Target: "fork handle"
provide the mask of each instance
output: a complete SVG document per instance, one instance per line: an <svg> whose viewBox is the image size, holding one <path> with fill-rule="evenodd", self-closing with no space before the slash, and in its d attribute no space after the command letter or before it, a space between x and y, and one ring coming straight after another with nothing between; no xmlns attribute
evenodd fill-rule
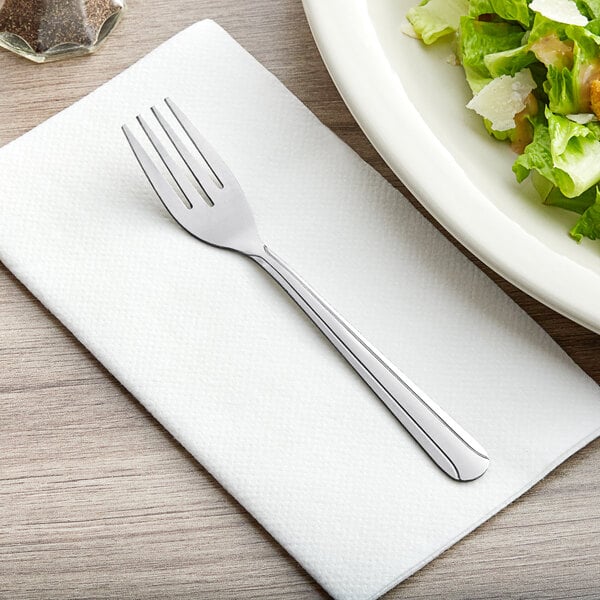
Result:
<svg viewBox="0 0 600 600"><path fill-rule="evenodd" d="M480 477L488 469L489 459L485 450L449 416L374 348L297 274L270 250L265 245L262 253L249 255L255 261L277 281L329 340L442 471L457 481L469 481Z"/></svg>

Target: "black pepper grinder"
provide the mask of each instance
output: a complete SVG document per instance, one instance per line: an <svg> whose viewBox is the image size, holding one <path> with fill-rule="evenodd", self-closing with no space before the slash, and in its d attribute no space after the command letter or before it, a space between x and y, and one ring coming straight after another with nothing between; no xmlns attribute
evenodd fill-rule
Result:
<svg viewBox="0 0 600 600"><path fill-rule="evenodd" d="M124 9L124 0L0 0L0 46L5 48L36 62L46 62L93 52L104 40L118 22Z"/></svg>

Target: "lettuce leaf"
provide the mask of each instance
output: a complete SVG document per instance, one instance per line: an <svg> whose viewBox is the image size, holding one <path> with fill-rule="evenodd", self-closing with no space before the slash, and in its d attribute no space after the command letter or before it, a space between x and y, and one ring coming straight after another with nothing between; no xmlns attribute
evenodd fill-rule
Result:
<svg viewBox="0 0 600 600"><path fill-rule="evenodd" d="M580 104L579 84L578 79L573 71L565 67L559 69L551 65L548 68L547 82L544 85L544 90L548 96L550 109L554 112L562 115L573 114L580 112L579 108Z"/></svg>
<svg viewBox="0 0 600 600"><path fill-rule="evenodd" d="M548 126L543 119L537 119L533 121L534 128L533 141L526 147L524 152L517 158L512 168L518 182L522 182L534 170L555 185L553 158L552 159L550 134Z"/></svg>
<svg viewBox="0 0 600 600"><path fill-rule="evenodd" d="M600 37L582 27L568 26L564 29L565 37L574 41L573 56L573 67L569 69L568 67L557 68L552 65L548 67L547 79L544 85L544 91L548 94L549 107L552 112L564 115L588 111L583 94L581 83L584 79L581 74L600 57Z"/></svg>
<svg viewBox="0 0 600 600"><path fill-rule="evenodd" d="M528 28L531 17L527 0L471 0L469 7L469 16L473 17L477 17L483 14L494 14L508 21L516 21Z"/></svg>
<svg viewBox="0 0 600 600"><path fill-rule="evenodd" d="M566 37L565 29L569 26L549 19L536 12L531 29L528 36L528 42L534 42L549 35L556 35L559 39L564 40Z"/></svg>
<svg viewBox="0 0 600 600"><path fill-rule="evenodd" d="M597 192L596 188L590 188L575 198L567 198L557 187L553 187L546 196L544 200L545 205L559 207L582 215L595 201Z"/></svg>
<svg viewBox="0 0 600 600"><path fill-rule="evenodd" d="M578 212L589 205L589 197L574 200L600 181L600 138L593 127L577 124L562 116L553 114L546 109L547 123L541 118L533 120L534 130L533 140L525 149L524 153L518 157L513 165L513 171L518 181L523 181L534 169L560 190L550 194L546 201L550 204L563 206L568 202L560 197L574 199L569 208ZM584 208L582 202L587 203Z"/></svg>
<svg viewBox="0 0 600 600"><path fill-rule="evenodd" d="M586 26L586 30L590 31L596 35L600 36L600 18L596 18L596 19L590 21Z"/></svg>
<svg viewBox="0 0 600 600"><path fill-rule="evenodd" d="M600 18L600 0L576 0L576 3L581 13L583 14L591 20L595 19Z"/></svg>
<svg viewBox="0 0 600 600"><path fill-rule="evenodd" d="M595 201L590 207L586 209L573 228L569 232L574 239L579 242L585 237L595 240L600 238L600 192L597 188Z"/></svg>
<svg viewBox="0 0 600 600"><path fill-rule="evenodd" d="M485 56L514 49L522 46L521 42L524 34L523 30L519 25L503 22L495 22L479 21L472 17L465 16L460 19L459 40L459 57L462 63L469 85L475 94L494 78L485 63Z"/></svg>
<svg viewBox="0 0 600 600"><path fill-rule="evenodd" d="M409 9L406 16L416 32L425 44L432 44L440 38L456 31L459 25L460 17L467 14L469 4L468 0L424 0L417 6Z"/></svg>
<svg viewBox="0 0 600 600"><path fill-rule="evenodd" d="M547 109L546 114L550 139L550 149L554 166L553 175L554 181L564 195L570 198L576 197L600 181L600 141L592 128L575 123L560 115L553 114Z"/></svg>
<svg viewBox="0 0 600 600"><path fill-rule="evenodd" d="M537 61L536 56L529 49L529 44L503 51L484 55L484 64L493 78L499 77L503 75L508 75L513 76L524 68Z"/></svg>

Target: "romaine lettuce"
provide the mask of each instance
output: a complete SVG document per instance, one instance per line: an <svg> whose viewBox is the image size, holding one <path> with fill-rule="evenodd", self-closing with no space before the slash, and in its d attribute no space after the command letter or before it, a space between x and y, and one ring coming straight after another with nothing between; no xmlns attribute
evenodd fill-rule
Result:
<svg viewBox="0 0 600 600"><path fill-rule="evenodd" d="M468 83L475 94L494 78L492 74L486 65L485 60L486 56L518 48L521 44L524 33L523 29L518 25L504 22L495 22L481 21L469 16L460 18L459 47L459 57L464 68Z"/></svg>
<svg viewBox="0 0 600 600"><path fill-rule="evenodd" d="M565 196L572 198L581 194L600 180L600 141L589 126L576 123L560 115L552 114L547 108L548 127L550 139L550 147L554 168L553 173L555 182Z"/></svg>
<svg viewBox="0 0 600 600"><path fill-rule="evenodd" d="M473 109L483 115L486 130L498 140L509 141L515 151L521 153L514 162L513 171L519 183L530 176L545 204L569 210L580 215L570 233L576 240L600 238L600 0L577 0L568 6L555 3L527 0L425 0L409 12L407 17L426 44L454 32L457 40L457 56L479 107ZM528 71L537 85L531 92L518 87L519 77ZM514 121L514 128L496 132L491 125L503 129ZM488 98L487 89L500 91ZM512 93L505 82L514 80Z"/></svg>
<svg viewBox="0 0 600 600"><path fill-rule="evenodd" d="M537 59L534 53L530 51L530 45L528 44L498 52L490 53L484 56L483 61L488 71L493 78L499 77L503 75L508 75L513 76L521 70L535 62Z"/></svg>
<svg viewBox="0 0 600 600"><path fill-rule="evenodd" d="M547 124L540 119L535 123L533 140L516 160L513 166L513 170L519 182L524 180L532 170L536 170L554 185L558 187L562 195L567 198L576 198L600 181L600 141L594 130L587 125L580 125L562 116L553 114L546 108Z"/></svg>
<svg viewBox="0 0 600 600"><path fill-rule="evenodd" d="M423 0L419 5L410 9L406 15L408 20L411 24L424 43L428 44L432 44L440 38L456 31L459 25L460 16L467 14L469 4L468 0Z"/></svg>
<svg viewBox="0 0 600 600"><path fill-rule="evenodd" d="M594 203L588 208L584 212L570 232L570 234L575 240L579 242L585 237L595 240L600 238L600 192L596 191L596 198Z"/></svg>
<svg viewBox="0 0 600 600"><path fill-rule="evenodd" d="M531 15L528 6L527 0L471 0L469 4L469 16L476 17L493 14L507 21L516 21L527 27L530 23Z"/></svg>
<svg viewBox="0 0 600 600"><path fill-rule="evenodd" d="M532 142L526 147L524 152L518 157L513 165L513 171L518 181L521 182L527 178L532 170L535 170L556 186L554 175L554 168L550 144L550 137L548 125L545 121L539 119L534 122L534 132Z"/></svg>
<svg viewBox="0 0 600 600"><path fill-rule="evenodd" d="M596 196L596 188L591 188L587 190L580 195L574 198L568 198L561 193L559 187L552 187L550 191L545 195L544 204L551 206L556 206L571 211L575 212L581 215L595 202Z"/></svg>
<svg viewBox="0 0 600 600"><path fill-rule="evenodd" d="M589 112L589 101L586 87L589 83L586 77L586 71L598 63L600 55L600 38L583 27L569 26L564 29L565 37L573 42L573 66L569 68L564 66L559 68L552 65L548 66L547 78L544 89L548 97L550 110L555 113L565 115L583 112Z"/></svg>
<svg viewBox="0 0 600 600"><path fill-rule="evenodd" d="M580 11L591 20L595 19L600 18L600 0L576 0L576 3Z"/></svg>

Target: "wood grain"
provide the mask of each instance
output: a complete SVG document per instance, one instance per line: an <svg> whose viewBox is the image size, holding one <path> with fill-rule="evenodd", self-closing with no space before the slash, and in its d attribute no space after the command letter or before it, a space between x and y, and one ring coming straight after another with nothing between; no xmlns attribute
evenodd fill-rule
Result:
<svg viewBox="0 0 600 600"><path fill-rule="evenodd" d="M320 598L326 595L302 570L136 402L7 271L0 266L0 593L2 599L112 598ZM38 66L5 52L0 52L0 145L7 143L103 83L188 24L204 18L214 18L295 93L323 121L398 188L403 189L357 127L330 80L318 54L298 0L153 0L130 0L128 14L103 49L89 58ZM600 532L600 441L587 447L504 511L388 594L387 598L599 598ZM563 318L488 272L596 381L600 382L600 338Z"/></svg>

